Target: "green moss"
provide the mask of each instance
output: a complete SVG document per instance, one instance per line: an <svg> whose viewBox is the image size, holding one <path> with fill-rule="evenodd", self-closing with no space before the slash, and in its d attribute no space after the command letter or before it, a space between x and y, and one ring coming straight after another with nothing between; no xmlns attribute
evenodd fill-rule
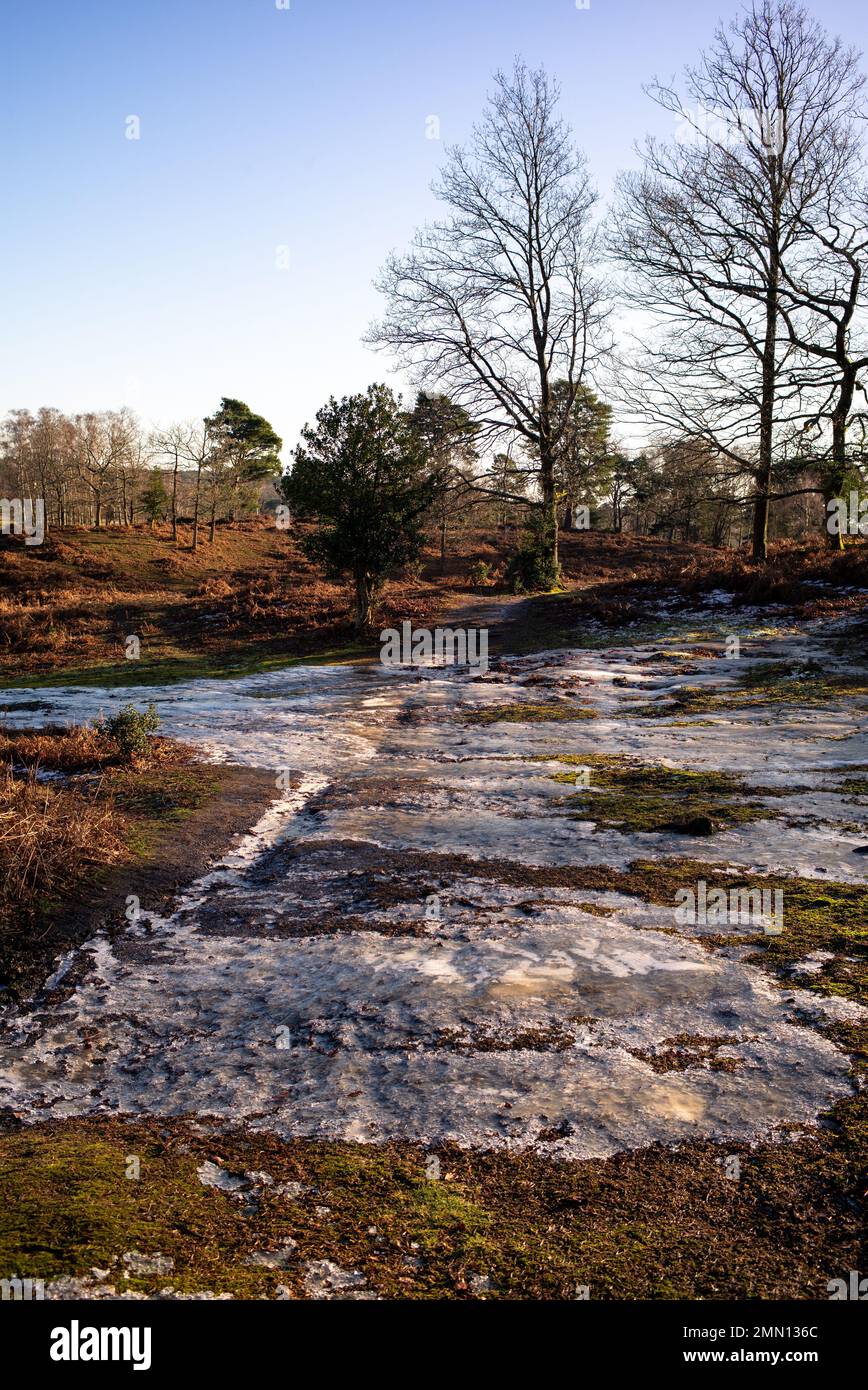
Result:
<svg viewBox="0 0 868 1390"><path fill-rule="evenodd" d="M589 769L591 786L556 804L572 808L581 818L593 820L599 825L639 832L681 830L697 818L707 818L718 828L769 818L774 814L763 802L747 799L750 789L743 778L730 773L671 768L658 764L646 764L625 756L592 754L583 759L573 754L557 760ZM553 780L574 786L582 775L573 771L553 774ZM755 788L753 792L768 795L779 794L767 788Z"/></svg>
<svg viewBox="0 0 868 1390"><path fill-rule="evenodd" d="M472 724L483 725L502 722L519 723L554 722L565 721L572 722L595 718L596 712L587 708L551 703L516 703L496 705L465 711L464 716L465 721Z"/></svg>
<svg viewBox="0 0 868 1390"><path fill-rule="evenodd" d="M847 997L868 1004L868 883L846 884L774 875L745 879L744 874L725 874L720 865L688 860L639 861L633 865L629 880L642 896L656 902L674 904L678 888L693 888L700 879L711 889L763 888L783 894L783 933L779 936L758 935L739 939L758 948L748 958L788 982L822 993ZM791 967L815 951L830 952L832 957L816 974L792 976Z"/></svg>
<svg viewBox="0 0 868 1390"><path fill-rule="evenodd" d="M125 1287L153 1292L168 1284L178 1289L209 1288L249 1297L266 1292L270 1282L264 1272L245 1268L242 1262L246 1246L244 1222L237 1208L200 1183L192 1160L173 1153L148 1135L131 1133L128 1144L120 1144L111 1130L105 1136L97 1127L28 1130L0 1139L0 1186L4 1195L4 1210L0 1228L0 1268L25 1276L53 1279L65 1274L87 1276L93 1266L111 1269L111 1281ZM135 1250L142 1254L159 1253L174 1260L172 1275L123 1278L123 1254ZM128 1155L139 1158L142 1175L137 1179L126 1178Z"/></svg>
<svg viewBox="0 0 868 1390"><path fill-rule="evenodd" d="M288 652L265 655L250 655L249 649L239 648L237 652L163 657L149 661L96 664L81 668L66 668L49 672L33 673L2 680L2 689L26 688L87 687L124 688L130 686L162 686L199 679L232 679L302 665L340 664L374 657L377 650L367 643L354 643L301 655Z"/></svg>
<svg viewBox="0 0 868 1390"><path fill-rule="evenodd" d="M332 1260L343 1269L362 1271L368 1289L387 1299L467 1298L572 1299L587 1284L592 1298L823 1297L829 1272L854 1267L861 1226L856 1184L865 1149L865 1096L836 1106L835 1125L793 1143L740 1148L742 1179L727 1180L720 1160L734 1149L699 1143L675 1151L662 1146L604 1161L574 1162L529 1153L483 1153L444 1146L431 1155L411 1144L364 1145L280 1140L268 1135L196 1133L186 1122L62 1121L0 1136L0 1269L22 1277L88 1276L92 1268L110 1271L105 1282L153 1295L168 1286L185 1293L209 1289L242 1298L275 1297L279 1284L304 1297L304 1261ZM201 1184L195 1170L207 1158L234 1174L267 1173L274 1181L235 1196ZM171 1273L123 1278L123 1255L131 1251L170 1258ZM285 1269L269 1270L245 1263L254 1251L276 1250L291 1239L297 1246ZM139 1179L124 1176L132 1155L141 1160ZM295 1182L294 1197L278 1188Z"/></svg>
<svg viewBox="0 0 868 1390"><path fill-rule="evenodd" d="M847 768L836 771L836 780L832 789L840 794L857 798L862 797L868 797L868 774L868 764L854 764Z"/></svg>
<svg viewBox="0 0 868 1390"><path fill-rule="evenodd" d="M167 767L119 772L112 777L110 785L117 804L122 810L136 815L170 820L183 818L192 810L204 805L220 788L219 780L208 767L197 764Z"/></svg>
<svg viewBox="0 0 868 1390"><path fill-rule="evenodd" d="M731 688L684 686L670 699L659 702L639 703L625 707L624 713L652 718L663 717L669 714L694 715L744 709L792 705L809 708L822 708L835 701L868 696L868 681L864 675L844 672L830 673L815 662L800 664L782 662L751 665L744 673L738 685Z"/></svg>

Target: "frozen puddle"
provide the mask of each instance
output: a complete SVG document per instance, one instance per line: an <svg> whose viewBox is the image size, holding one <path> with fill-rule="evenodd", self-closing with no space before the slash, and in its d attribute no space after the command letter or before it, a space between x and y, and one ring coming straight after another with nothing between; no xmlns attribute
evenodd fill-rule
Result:
<svg viewBox="0 0 868 1390"><path fill-rule="evenodd" d="M196 907L118 944L95 943L93 969L70 998L47 1017L21 1020L18 1045L5 1048L2 1103L30 1110L33 1119L86 1114L208 1114L282 1134L374 1141L400 1137L432 1144L449 1138L471 1146L545 1146L572 1157L602 1157L622 1148L703 1136L748 1140L786 1121L810 1121L833 1096L849 1091L846 1059L829 1042L794 1021L794 1005L811 997L777 991L755 970L709 955L697 944L561 906L561 925L501 921L492 927L409 939L373 933L270 939L200 934ZM715 1040L714 1066L658 1074L643 1055L684 1034Z"/></svg>
<svg viewBox="0 0 868 1390"><path fill-rule="evenodd" d="M713 953L675 930L674 909L604 893L511 886L472 872L473 861L500 860L515 866L625 866L635 859L677 855L840 880L864 877L865 807L844 802L829 785L830 770L868 761L864 716L854 701L829 710L739 711L730 719L675 728L629 715L629 701L664 694L685 680L723 685L735 678L735 663L627 649L608 653L565 652L505 661L484 680L453 671L386 672L374 667L302 668L231 682L199 682L162 691L46 691L52 719L82 720L125 701L155 698L166 731L204 747L212 757L297 773L297 790L279 800L235 852L190 889L167 920L147 913L112 940L98 938L61 966L35 1010L8 1019L0 1051L0 1102L35 1120L84 1115L200 1115L290 1136L538 1149L571 1157L602 1157L627 1148L699 1138L749 1140L814 1119L851 1086L847 1057L807 1022L838 1007L797 988L781 990L731 950ZM774 801L774 817L705 839L606 832L562 813L547 757L616 751L677 766L736 770L758 785L803 788ZM598 714L585 722L471 724L466 715L481 706L572 698Z"/></svg>

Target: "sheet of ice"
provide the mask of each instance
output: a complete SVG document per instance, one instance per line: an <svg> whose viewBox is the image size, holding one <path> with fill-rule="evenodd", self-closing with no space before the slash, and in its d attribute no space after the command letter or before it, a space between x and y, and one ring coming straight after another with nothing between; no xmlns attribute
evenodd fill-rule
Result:
<svg viewBox="0 0 868 1390"><path fill-rule="evenodd" d="M453 876L432 919L425 914L431 874L412 866L440 853L533 866L627 865L635 859L687 855L750 869L849 881L866 875L864 808L835 792L831 770L868 761L868 735L859 701L841 700L834 709L751 709L677 726L633 713L634 702L666 697L686 682L718 687L741 677L743 663L674 646L546 653L505 659L483 678L473 671L384 669L376 666L296 668L228 682L203 681L162 689L40 691L48 709L15 711L33 692L7 692L13 722L78 721L153 698L166 732L194 743L216 759L304 774L227 861L190 888L168 920L145 913L112 941L101 937L60 965L39 1006L8 1018L0 1046L0 1102L34 1118L90 1114L202 1115L291 1135L541 1148L582 1158L683 1138L752 1139L793 1123L808 1123L851 1086L846 1056L804 1021L819 1014L812 995L776 989L733 950L711 954L672 929L673 910L611 895L511 888L472 874ZM671 833L621 834L575 818L551 758L618 752L675 766L724 769L791 793L768 801L774 817L696 840ZM548 702L594 709L594 720L479 724L467 717L492 705ZM659 1071L648 1060L683 1035L708 1040L714 1057L699 1055L685 1070ZM750 660L823 654L822 637L798 634L755 642ZM411 878L403 899L380 902L377 891L403 861Z"/></svg>
<svg viewBox="0 0 868 1390"><path fill-rule="evenodd" d="M534 1144L573 1157L605 1156L619 1149L701 1136L733 1140L771 1134L781 1123L810 1122L830 1098L850 1091L847 1060L832 1044L794 1020L799 993L782 994L751 967L710 955L695 943L641 927L616 914L602 919L560 902L534 917L412 939L354 932L294 939L201 934L198 917L199 892L170 921L145 921L114 948L102 938L92 943L93 968L64 1002L17 1021L16 1035L3 1043L0 1101L37 1119L86 1114L208 1115L278 1133L370 1141L401 1137L431 1144L450 1139L469 1146L522 1148ZM643 1055L684 1034L716 1040L721 1069L700 1065L667 1074L656 1071Z"/></svg>

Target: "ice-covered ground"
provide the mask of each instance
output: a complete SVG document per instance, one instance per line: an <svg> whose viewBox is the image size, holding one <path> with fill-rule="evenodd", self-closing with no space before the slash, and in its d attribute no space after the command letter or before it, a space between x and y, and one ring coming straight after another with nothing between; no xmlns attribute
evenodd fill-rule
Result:
<svg viewBox="0 0 868 1390"><path fill-rule="evenodd" d="M850 1085L847 1057L809 1025L810 1015L850 1016L855 1006L777 987L733 948L713 953L675 928L675 908L605 892L521 885L521 868L627 867L633 860L681 856L739 865L760 879L767 870L851 882L868 873L866 807L834 789L836 772L868 761L863 701L850 698L822 708L762 707L671 722L633 713L636 701L662 700L686 684L722 689L738 681L749 661L820 660L828 670L845 661L821 634L793 634L745 642L739 661L694 644L553 653L501 660L491 672L385 669L378 666L300 667L230 682L203 681L161 689L39 691L40 710L30 690L3 696L15 724L87 720L127 702L155 700L165 732L195 744L212 758L292 773L294 784L225 864L190 889L167 919L147 909L112 940L98 938L60 967L41 1001L8 1021L0 1050L0 1103L36 1119L85 1114L207 1115L282 1134L540 1148L577 1158L688 1138L751 1139L784 1124L809 1123ZM674 833L619 833L578 819L560 803L567 788L552 779L559 758L618 753L674 767L727 770L787 795L767 798L771 816L695 841ZM594 719L476 724L469 716L486 707L551 700L592 710ZM679 1038L695 1039L696 1056L674 1070L651 1064ZM508 881L473 869L493 859L520 869Z"/></svg>

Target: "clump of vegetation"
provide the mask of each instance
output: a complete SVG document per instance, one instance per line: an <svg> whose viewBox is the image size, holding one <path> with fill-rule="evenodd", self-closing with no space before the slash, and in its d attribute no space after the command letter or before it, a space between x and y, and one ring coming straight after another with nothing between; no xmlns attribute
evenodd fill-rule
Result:
<svg viewBox="0 0 868 1390"><path fill-rule="evenodd" d="M0 779L0 852L4 865L0 897L0 938L14 926L18 933L23 925L32 927L54 900L86 882L94 866L114 861L124 849L112 800L103 798L95 788L89 792L41 783L32 770L26 777L17 777L7 769Z"/></svg>
<svg viewBox="0 0 868 1390"><path fill-rule="evenodd" d="M596 711L581 707L551 702L549 703L521 703L492 705L487 707L465 711L464 717L467 723L483 725L502 722L521 723L569 721L579 721L596 717Z"/></svg>
<svg viewBox="0 0 868 1390"><path fill-rule="evenodd" d="M82 724L66 728L50 725L38 730L0 728L0 764L19 771L23 768L68 773L97 770L102 768L114 757L114 750L110 748L98 728Z"/></svg>
<svg viewBox="0 0 868 1390"><path fill-rule="evenodd" d="M145 711L141 711L131 704L125 706L101 726L101 733L104 738L112 741L124 762L132 763L149 757L151 746L150 738L157 730L160 722L155 705L151 701Z"/></svg>
<svg viewBox="0 0 868 1390"><path fill-rule="evenodd" d="M529 531L527 536L516 553L508 562L505 574L507 587L514 593L546 593L556 588L560 579L560 566L554 559L551 547L540 532L538 527Z"/></svg>
<svg viewBox="0 0 868 1390"><path fill-rule="evenodd" d="M583 762L592 774L592 785L558 803L573 809L583 818L595 821L597 825L639 832L669 831L698 833L701 825L707 822L710 830L770 817L773 813L763 802L745 799L749 790L743 778L730 773L671 768L657 764L646 764L618 755L589 755ZM582 778L579 772L562 772L553 775L553 780L573 786ZM762 795L780 794L763 787ZM571 754L569 763L582 761Z"/></svg>
<svg viewBox="0 0 868 1390"><path fill-rule="evenodd" d="M46 726L40 729L0 728L0 765L18 773L31 771L61 773L72 777L97 771L109 774L121 767L135 767L139 776L144 766L164 769L189 763L194 752L189 746L145 731L146 749L131 761L122 750L116 737L109 735L106 722L94 725ZM139 719L150 721L146 711ZM122 738L127 742L127 734L123 733ZM124 721L124 730L130 722Z"/></svg>
<svg viewBox="0 0 868 1390"><path fill-rule="evenodd" d="M475 589L486 587L490 583L492 576L492 566L487 562L478 558L470 566L468 572L468 583Z"/></svg>
<svg viewBox="0 0 868 1390"><path fill-rule="evenodd" d="M691 715L769 706L794 705L812 708L821 708L836 700L868 696L868 677L854 672L830 672L815 662L801 663L778 662L753 666L746 671L739 684L729 689L683 686L671 700L638 704L626 711L632 716L659 717L674 713Z"/></svg>

